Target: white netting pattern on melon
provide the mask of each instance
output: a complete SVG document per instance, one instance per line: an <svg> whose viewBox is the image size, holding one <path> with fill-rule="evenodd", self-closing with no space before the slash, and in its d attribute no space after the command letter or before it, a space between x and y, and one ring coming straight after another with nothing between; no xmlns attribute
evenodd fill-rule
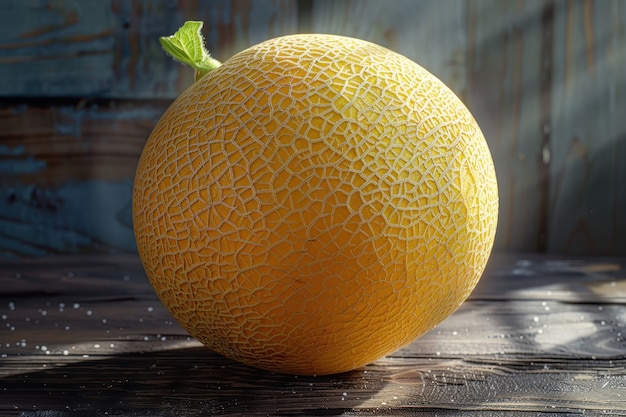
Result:
<svg viewBox="0 0 626 417"><path fill-rule="evenodd" d="M153 284L174 315L191 333L212 348L231 357L268 368L297 372L355 367L401 347L449 315L467 297L482 273L492 246L497 216L497 188L490 153L475 121L454 94L418 65L381 47L354 39L307 35L278 38L241 52L187 90L162 118L146 146L139 166L134 198L135 226L139 250ZM352 351L353 365L341 352Z"/></svg>

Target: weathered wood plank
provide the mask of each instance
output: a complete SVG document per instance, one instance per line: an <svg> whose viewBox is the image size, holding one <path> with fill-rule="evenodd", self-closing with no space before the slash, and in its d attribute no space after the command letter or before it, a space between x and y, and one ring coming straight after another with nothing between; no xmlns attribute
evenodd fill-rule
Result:
<svg viewBox="0 0 626 417"><path fill-rule="evenodd" d="M550 249L555 252L566 252L574 254L615 253L623 251L626 228L626 171L624 167L626 158L626 98L623 93L626 89L626 3L619 1L593 2L589 1L557 2L554 44L562 46L555 49L555 58L552 112L555 117L550 127L553 141L550 153L551 160L550 231Z"/></svg>
<svg viewBox="0 0 626 417"><path fill-rule="evenodd" d="M480 415L519 415L523 412L579 415L621 415L624 411L623 390L624 378L623 363L617 362L609 366L597 361L577 361L578 371L565 364L565 369L553 368L541 362L530 368L527 363L497 364L472 360L439 358L406 361L400 366L397 360L389 359L363 370L332 377L299 377L262 373L216 357L199 348L191 348L134 355L121 355L109 358L89 359L74 363L61 359L47 369L5 378L0 383L3 387L1 411L52 413L64 416L73 412L143 416L166 415L370 415L412 415L421 411L433 415L466 415L460 411L481 411Z"/></svg>
<svg viewBox="0 0 626 417"><path fill-rule="evenodd" d="M0 133L0 253L5 256L38 256L64 252L91 251L135 251L135 246L131 223L130 202L135 168L144 143L170 101L138 102L68 100L61 104L14 102L0 104L0 124L4 127Z"/></svg>
<svg viewBox="0 0 626 417"><path fill-rule="evenodd" d="M219 59L226 59L244 47L277 35L294 32L296 28L296 2L292 0L267 0L243 1L216 0L196 2L176 2L165 0L105 0L87 3L68 0L54 1L43 7L39 1L9 0L0 3L0 80L0 96L59 97L159 98L174 98L191 83L193 75L164 55L158 42L158 37L173 33L186 20L201 20L206 23L205 32L208 46Z"/></svg>
<svg viewBox="0 0 626 417"><path fill-rule="evenodd" d="M535 250L556 253L591 254L623 254L626 222L622 214L626 208L623 190L626 183L625 171L621 167L626 156L623 144L626 133L626 120L618 116L626 111L626 102L620 93L626 81L626 44L623 40L626 8L618 1L501 2L490 0L468 2L468 48L469 92L467 100L490 142L500 183L501 213L497 247L509 250ZM542 57L541 42L550 46ZM551 6L550 19L542 20Z"/></svg>
<svg viewBox="0 0 626 417"><path fill-rule="evenodd" d="M81 182L87 180L119 181L131 179L144 144L152 129L171 101L107 101L69 100L58 102L30 102L21 100L0 103L0 123L3 128L0 134L0 170L4 187L33 185L43 187L60 187L69 182Z"/></svg>
<svg viewBox="0 0 626 417"><path fill-rule="evenodd" d="M500 216L497 238L497 247L510 251L539 251L540 227L543 215L540 209L540 174L538 157L541 153L540 101L541 45L541 13L545 2L530 1L522 2L503 2L488 0L473 0L467 3L468 11L468 87L466 101L483 130L492 152L498 178L500 195Z"/></svg>
<svg viewBox="0 0 626 417"><path fill-rule="evenodd" d="M151 290L136 256L112 256L39 259L33 262L10 260L0 265L0 326L0 413L14 412L23 415L66 415L73 411L138 415L332 415L514 415L545 413L552 415L620 415L626 412L626 371L624 329L626 300L615 292L585 292L584 288L595 288L615 282L617 288L623 288L626 259L587 259L496 256L472 298L440 326L400 351L351 373L324 377L297 377L256 370L226 359L203 348L175 323ZM572 279L576 284L564 292L557 289Z"/></svg>

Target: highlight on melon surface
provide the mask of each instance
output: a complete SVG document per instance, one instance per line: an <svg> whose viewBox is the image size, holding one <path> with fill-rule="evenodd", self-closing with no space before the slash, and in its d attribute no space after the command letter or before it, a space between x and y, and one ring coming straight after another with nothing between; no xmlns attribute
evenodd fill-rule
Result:
<svg viewBox="0 0 626 417"><path fill-rule="evenodd" d="M361 367L412 342L453 313L473 290L485 268L494 241L498 207L496 175L489 150L477 122L455 94L428 71L407 58L375 44L354 38L322 34L299 34L280 37L257 44L220 63L207 57L200 35L201 22L190 22L171 37L163 39L164 47L178 59L194 65L199 77L165 112L148 139L138 165L133 193L133 219L139 254L153 288L177 321L193 336L217 353L253 366L277 372L316 375L337 373Z"/></svg>

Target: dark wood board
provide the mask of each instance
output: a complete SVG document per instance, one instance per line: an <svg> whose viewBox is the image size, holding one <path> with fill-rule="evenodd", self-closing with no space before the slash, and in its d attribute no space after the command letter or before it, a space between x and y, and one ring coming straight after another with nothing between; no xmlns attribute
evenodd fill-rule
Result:
<svg viewBox="0 0 626 417"><path fill-rule="evenodd" d="M555 257L494 255L485 275L468 301L451 317L429 333L398 352L352 372L333 376L299 377L257 370L231 361L204 348L179 327L156 298L136 256L84 256L4 261L0 266L0 415L64 416L77 411L91 415L167 416L172 415L394 415L485 416L508 415L624 415L626 411L626 344L624 340L626 316L626 258L560 259Z"/></svg>

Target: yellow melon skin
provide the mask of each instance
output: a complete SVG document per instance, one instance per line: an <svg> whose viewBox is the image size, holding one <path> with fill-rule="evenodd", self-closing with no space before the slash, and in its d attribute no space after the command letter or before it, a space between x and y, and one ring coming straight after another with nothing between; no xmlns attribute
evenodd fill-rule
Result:
<svg viewBox="0 0 626 417"><path fill-rule="evenodd" d="M427 332L455 311L471 292L483 272L492 247L496 229L498 201L496 177L490 153L478 125L460 100L440 81L413 61L382 47L353 38L312 34L278 37L242 51L190 87L167 110L148 139L138 165L133 194L134 228L140 257L155 291L177 321L193 336L213 350L243 363L277 372L316 375L337 373L358 368L402 347Z"/></svg>

